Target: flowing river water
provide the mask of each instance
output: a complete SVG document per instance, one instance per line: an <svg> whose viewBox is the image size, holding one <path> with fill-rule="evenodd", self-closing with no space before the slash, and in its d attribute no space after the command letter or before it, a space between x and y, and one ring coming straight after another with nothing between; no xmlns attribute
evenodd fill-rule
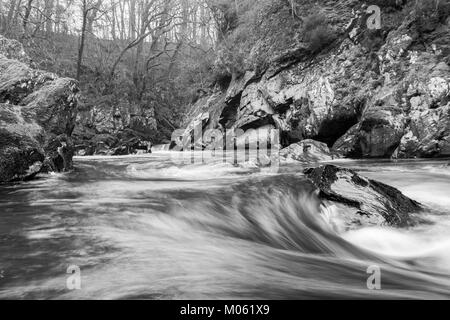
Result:
<svg viewBox="0 0 450 320"><path fill-rule="evenodd" d="M175 165L167 151L151 155L127 157L88 157L75 159L76 171L69 173L43 176L31 182L0 186L0 299L230 299L403 298L450 298L450 169L447 161L365 162L346 161L338 164L358 170L361 174L399 188L402 192L428 206L424 216L428 222L410 229L376 228L365 227L354 231L347 231L340 226L339 213L334 207L321 205L313 194L306 188L301 165L283 165L277 174L261 172L254 166L235 167L230 164ZM67 286L68 266L78 266L81 273L81 290L70 290ZM368 268L376 265L381 273L381 290L368 290Z"/></svg>

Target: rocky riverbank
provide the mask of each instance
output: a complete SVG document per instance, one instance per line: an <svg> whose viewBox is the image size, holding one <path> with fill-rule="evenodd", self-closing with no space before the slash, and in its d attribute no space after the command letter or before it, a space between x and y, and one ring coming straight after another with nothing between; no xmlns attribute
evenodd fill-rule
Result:
<svg viewBox="0 0 450 320"><path fill-rule="evenodd" d="M371 14L367 12L367 2L346 0L337 2L328 0L321 5L322 13L330 23L338 36L336 41L317 54L307 49L305 43L297 43L295 47L272 59L270 66L261 72L249 71L232 77L229 83L202 96L191 108L185 122L187 128L184 136L191 136L192 124L202 119L204 129L254 129L271 127L280 130L283 148L308 138L326 144L334 152L350 158L391 158L440 157L450 156L450 19L447 7L440 7L436 13L433 8L415 1L372 1L381 8L381 27L378 31L367 28L367 21ZM282 13L273 12L274 19ZM267 39L258 39L263 43Z"/></svg>
<svg viewBox="0 0 450 320"><path fill-rule="evenodd" d="M74 153L74 146L71 136L74 128L77 111L78 85L74 79L61 78L54 74L34 69L32 62L18 42L0 36L0 182L5 182L29 179L41 172L56 171L66 171L72 169L72 157Z"/></svg>

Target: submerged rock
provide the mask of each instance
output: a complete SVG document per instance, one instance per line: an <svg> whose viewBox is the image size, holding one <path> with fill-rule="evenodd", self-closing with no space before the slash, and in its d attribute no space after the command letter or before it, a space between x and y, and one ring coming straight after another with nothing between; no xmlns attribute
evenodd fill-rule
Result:
<svg viewBox="0 0 450 320"><path fill-rule="evenodd" d="M319 195L322 199L331 201L342 207L343 216L346 224L351 226L358 225L387 225L401 227L414 225L416 223L412 214L420 212L422 208L421 204L405 196L398 190L392 187L377 181L371 180L359 175L355 171L331 165L326 165L316 168L306 169L304 173L309 180L320 190Z"/></svg>
<svg viewBox="0 0 450 320"><path fill-rule="evenodd" d="M74 147L71 136L75 123L77 108L78 83L72 79L60 78L53 74L31 68L27 62L29 60L18 42L12 40L9 45L7 39L0 37L0 183L5 182L30 179L40 172L70 170L72 166L72 159L74 152Z"/></svg>

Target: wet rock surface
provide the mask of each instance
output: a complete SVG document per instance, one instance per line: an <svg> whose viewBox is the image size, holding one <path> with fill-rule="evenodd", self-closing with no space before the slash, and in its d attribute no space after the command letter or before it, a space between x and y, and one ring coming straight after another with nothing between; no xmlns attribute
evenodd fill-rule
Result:
<svg viewBox="0 0 450 320"><path fill-rule="evenodd" d="M41 172L70 170L72 166L72 159L74 152L74 146L71 135L75 125L78 97L78 83L72 79L60 78L54 74L34 69L30 65L30 60L26 55L19 43L0 37L0 182L19 181L33 178L37 174Z"/></svg>
<svg viewBox="0 0 450 320"><path fill-rule="evenodd" d="M330 165L326 165L316 168L309 168L304 171L306 176L317 188L321 199L330 201L336 204L340 207L345 222L348 226L367 225L387 225L399 227L404 227L413 225L418 221L413 215L420 212L422 208L421 204L405 196L398 190L385 184L364 177L352 170Z"/></svg>
<svg viewBox="0 0 450 320"><path fill-rule="evenodd" d="M450 18L444 16L439 19L428 19L426 28L420 21L419 7L412 1L379 2L383 19L381 30L370 30L367 26L367 5L354 1L341 1L339 6L332 2L321 4L326 10L328 19L332 21L340 38L320 53L313 55L304 50L297 50L294 56L291 51L285 51L290 63L276 63L282 60L283 53L273 61L268 70L258 75L248 71L239 78L233 78L226 90L219 90L197 101L184 123L189 124L201 113L210 112L210 118L204 128L255 129L271 125L280 131L282 147L286 147L303 140L312 139L326 144L331 149L349 158L389 158L444 157L449 156L450 126L449 122L450 84L449 56L450 52Z"/></svg>
<svg viewBox="0 0 450 320"><path fill-rule="evenodd" d="M76 121L76 126L73 135L77 149L78 155L109 155L132 154L139 150L139 145L143 144L152 143L153 137L157 131L157 127L153 109L138 105L133 105L123 100L112 109L109 103L99 103L91 106L90 102L84 102L83 110L79 112Z"/></svg>

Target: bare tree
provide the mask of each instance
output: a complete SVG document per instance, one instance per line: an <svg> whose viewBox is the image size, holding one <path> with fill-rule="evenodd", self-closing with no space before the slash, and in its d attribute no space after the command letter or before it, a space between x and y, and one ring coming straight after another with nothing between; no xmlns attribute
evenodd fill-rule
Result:
<svg viewBox="0 0 450 320"><path fill-rule="evenodd" d="M102 0L97 0L95 3L90 0L81 0L82 24L80 35L80 41L78 53L77 66L76 79L80 80L82 65L83 57L87 35L88 31L92 32L92 30L89 30L95 19L96 15L99 10Z"/></svg>

